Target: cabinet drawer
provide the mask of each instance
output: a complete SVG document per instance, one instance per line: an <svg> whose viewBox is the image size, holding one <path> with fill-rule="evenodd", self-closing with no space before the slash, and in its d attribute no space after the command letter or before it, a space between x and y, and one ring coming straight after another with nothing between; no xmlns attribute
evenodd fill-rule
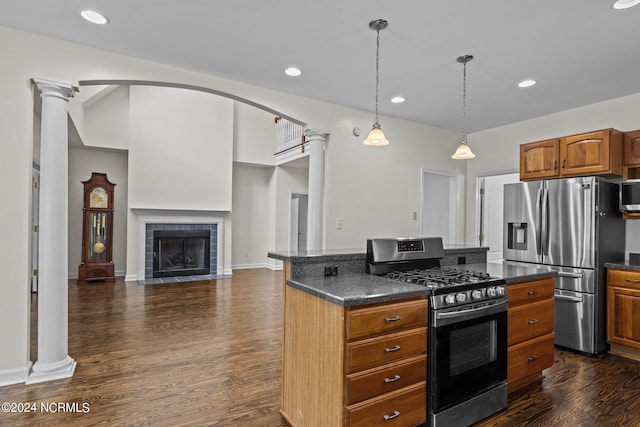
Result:
<svg viewBox="0 0 640 427"><path fill-rule="evenodd" d="M412 427L420 424L426 421L426 381L421 383L401 389L396 392L386 394L346 408L346 425L353 427Z"/></svg>
<svg viewBox="0 0 640 427"><path fill-rule="evenodd" d="M391 332L414 327L426 326L427 318L427 299L418 300L387 304L355 309L349 311L346 318L347 340L353 340Z"/></svg>
<svg viewBox="0 0 640 427"><path fill-rule="evenodd" d="M510 345L524 341L554 331L554 299L548 299L529 304L518 306L514 308L509 308L508 313L508 344Z"/></svg>
<svg viewBox="0 0 640 427"><path fill-rule="evenodd" d="M359 370L365 369L387 364L407 357L422 354L426 354L427 331L426 327L401 332L368 339L346 344L346 373L352 373Z"/></svg>
<svg viewBox="0 0 640 427"><path fill-rule="evenodd" d="M543 336L508 347L508 374L507 381L510 383L527 376L543 370L553 365L554 359L554 334L550 333Z"/></svg>
<svg viewBox="0 0 640 427"><path fill-rule="evenodd" d="M415 383L426 380L426 356L422 355L380 367L348 375L346 379L346 400L347 404L352 404L383 394L402 388Z"/></svg>
<svg viewBox="0 0 640 427"><path fill-rule="evenodd" d="M544 279L509 285L507 292L510 308L518 305L537 301L554 297L554 278L548 278L548 279Z"/></svg>
<svg viewBox="0 0 640 427"><path fill-rule="evenodd" d="M616 286L635 289L640 289L640 272L632 271L609 269L608 271L607 282L609 286Z"/></svg>

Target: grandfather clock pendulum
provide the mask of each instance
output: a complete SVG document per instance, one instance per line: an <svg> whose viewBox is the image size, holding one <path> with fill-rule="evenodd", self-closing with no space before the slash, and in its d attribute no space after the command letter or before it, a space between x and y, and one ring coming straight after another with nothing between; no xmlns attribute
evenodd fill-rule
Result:
<svg viewBox="0 0 640 427"><path fill-rule="evenodd" d="M83 181L84 187L83 220L82 247L82 261L78 269L78 283L87 283L95 281L102 281L111 282L115 281L115 270L113 261L112 238L113 234L114 192L115 185L108 180L106 174L94 172L89 180Z"/></svg>

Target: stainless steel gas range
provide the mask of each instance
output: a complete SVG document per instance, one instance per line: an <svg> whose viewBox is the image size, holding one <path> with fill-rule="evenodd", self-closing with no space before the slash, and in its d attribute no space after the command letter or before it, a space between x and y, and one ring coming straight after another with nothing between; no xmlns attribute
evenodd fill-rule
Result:
<svg viewBox="0 0 640 427"><path fill-rule="evenodd" d="M440 267L444 252L442 238L379 238L367 240L367 272L394 280L422 285L430 290L427 369L428 375L427 413L429 426L445 427L450 426L460 427L467 426L507 407L507 289L505 280L491 277L483 272L464 270L464 266Z"/></svg>

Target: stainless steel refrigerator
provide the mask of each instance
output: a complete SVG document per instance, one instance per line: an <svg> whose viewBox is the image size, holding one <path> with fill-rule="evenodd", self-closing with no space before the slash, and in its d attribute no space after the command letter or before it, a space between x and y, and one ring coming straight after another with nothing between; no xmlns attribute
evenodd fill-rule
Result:
<svg viewBox="0 0 640 427"><path fill-rule="evenodd" d="M555 344L589 354L601 353L607 349L606 334L606 275L604 262L624 260L625 242L625 226L618 206L618 184L595 177L574 178L506 184L504 188L504 260L536 264L539 269L556 271L558 275L555 282Z"/></svg>

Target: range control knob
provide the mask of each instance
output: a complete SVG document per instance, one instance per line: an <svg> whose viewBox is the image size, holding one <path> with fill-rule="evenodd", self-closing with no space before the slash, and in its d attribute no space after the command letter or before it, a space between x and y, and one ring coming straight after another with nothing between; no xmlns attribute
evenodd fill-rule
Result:
<svg viewBox="0 0 640 427"><path fill-rule="evenodd" d="M446 305L447 304L454 304L455 302L455 296L452 294L446 294L444 300Z"/></svg>
<svg viewBox="0 0 640 427"><path fill-rule="evenodd" d="M458 293L457 295L456 293L456 298L457 302L462 303L464 303L466 300L466 294L462 293Z"/></svg>
<svg viewBox="0 0 640 427"><path fill-rule="evenodd" d="M498 296L504 296L505 294L505 289L502 287L496 287L496 292Z"/></svg>
<svg viewBox="0 0 640 427"><path fill-rule="evenodd" d="M482 299L482 292L479 290L474 290L471 295L471 298L474 300L478 300Z"/></svg>
<svg viewBox="0 0 640 427"><path fill-rule="evenodd" d="M487 288L487 296L491 297L489 298L494 298L497 296L497 292L496 287L489 287L491 288Z"/></svg>

